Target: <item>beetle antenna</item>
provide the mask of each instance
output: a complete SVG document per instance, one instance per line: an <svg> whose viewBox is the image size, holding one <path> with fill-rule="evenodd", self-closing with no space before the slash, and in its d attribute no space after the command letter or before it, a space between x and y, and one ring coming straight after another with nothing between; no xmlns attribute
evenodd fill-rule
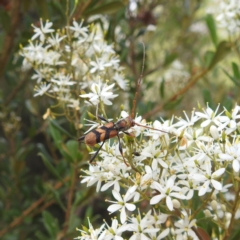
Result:
<svg viewBox="0 0 240 240"><path fill-rule="evenodd" d="M135 125L146 128L153 130L158 131L169 134L176 136L175 134L169 132L163 131L165 130L156 129L152 127L147 126L139 124L135 122Z"/></svg>
<svg viewBox="0 0 240 240"><path fill-rule="evenodd" d="M135 116L135 112L136 104L137 100L140 87L142 81L144 68L145 62L145 58L146 54L145 49L145 45L142 41L143 49L143 55L142 68L140 76L137 83L137 90L136 90L133 102L133 105L131 115L132 120Z"/></svg>

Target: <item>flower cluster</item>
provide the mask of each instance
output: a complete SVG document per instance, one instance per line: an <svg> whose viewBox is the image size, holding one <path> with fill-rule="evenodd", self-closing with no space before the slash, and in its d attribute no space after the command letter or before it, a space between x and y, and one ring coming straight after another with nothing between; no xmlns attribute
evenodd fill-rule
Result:
<svg viewBox="0 0 240 240"><path fill-rule="evenodd" d="M174 239L198 239L198 227L202 220L217 223L219 227L218 231L224 233L228 227L233 227L232 222L240 218L237 202L239 198L238 176L240 172L240 153L239 130L240 106L236 106L231 113L225 109L219 113L219 105L215 111L208 106L201 111L193 111L190 119L185 112L185 119L179 118L169 121L161 122L157 120L152 124L147 124L143 127L137 125L130 129L133 132L137 132L139 136L131 137L127 135L121 142L124 156L128 164L125 164L119 151L119 143L110 141L105 143L99 154L99 158L94 165L89 165L89 170L83 170L82 183L87 183L87 186L97 185L97 191L104 191L111 189L114 200L106 200L109 204L107 210L111 215L120 212L119 217L112 220L112 228L106 222L96 232L94 239L140 239L163 239L168 236ZM88 233L83 234L77 239L92 239L90 236L91 228Z"/></svg>
<svg viewBox="0 0 240 240"><path fill-rule="evenodd" d="M190 75L184 68L184 66L179 60L175 60L171 65L170 67L165 73L163 77L164 81L165 81L172 92L176 92L184 86L186 85L187 79L189 79Z"/></svg>
<svg viewBox="0 0 240 240"><path fill-rule="evenodd" d="M240 14L239 0L215 0L211 9L209 10L208 11L216 16L216 20L219 28L226 29L228 33L228 34L232 35L234 34L238 34L240 27L239 13Z"/></svg>
<svg viewBox="0 0 240 240"><path fill-rule="evenodd" d="M47 21L45 24L40 19L40 27L34 26L34 34L26 47L21 47L20 54L24 57L23 64L23 69L33 68L35 72L31 79L36 80L35 92L34 96L40 96L45 94L57 101L57 106L63 106L73 110L80 110L80 100L79 95L80 91L92 86L93 96L83 94L82 97L89 98L96 106L101 100L110 105L108 98L113 98L117 95L106 96L106 89L111 89L116 82L121 89L125 90L127 86L122 70L119 64L120 61L114 50L112 45L108 45L104 40L103 32L98 26L85 26L83 22L79 23L73 21L72 26L68 26L63 29L57 30L52 29L53 23ZM111 86L99 86L99 78L102 81L112 81ZM94 94L102 94L96 99ZM103 100L100 96L104 96Z"/></svg>

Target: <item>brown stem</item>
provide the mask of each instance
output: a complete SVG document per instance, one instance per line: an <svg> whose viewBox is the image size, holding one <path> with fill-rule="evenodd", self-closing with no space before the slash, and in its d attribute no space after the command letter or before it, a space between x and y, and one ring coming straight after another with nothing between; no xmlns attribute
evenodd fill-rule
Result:
<svg viewBox="0 0 240 240"><path fill-rule="evenodd" d="M64 224L63 235L65 235L68 229L69 221L71 213L73 199L74 195L74 191L76 182L77 170L77 166L75 165L71 166L73 167L73 172L71 182L71 186L69 192L68 200L67 205L67 209L65 215L65 222Z"/></svg>
<svg viewBox="0 0 240 240"><path fill-rule="evenodd" d="M238 190L235 195L235 200L233 206L232 211L231 215L232 214L229 226L228 225L228 229L226 229L225 236L224 235L223 240L225 240L229 239L230 233L232 233L232 230L235 218L235 214L238 208L239 202L239 198L240 188L238 188Z"/></svg>
<svg viewBox="0 0 240 240"><path fill-rule="evenodd" d="M45 199L45 197L43 197L39 199L35 202L28 208L24 211L23 212L20 217L15 218L15 220L10 223L7 227L0 231L0 237L4 236L5 234L15 227L23 222L25 218L41 204Z"/></svg>
<svg viewBox="0 0 240 240"><path fill-rule="evenodd" d="M6 66L8 62L9 57L11 56L11 51L15 48L13 48L16 32L19 29L18 26L20 22L20 12L21 0L12 0L10 4L11 8L10 13L11 25L9 30L6 34L4 41L4 43L2 49L2 53L0 59L0 76L2 76Z"/></svg>
<svg viewBox="0 0 240 240"><path fill-rule="evenodd" d="M40 213L46 209L54 203L56 203L56 200L51 200L47 202L42 206L40 207L42 208L40 208L35 212L32 214L31 213L31 217L32 217Z"/></svg>
<svg viewBox="0 0 240 240"><path fill-rule="evenodd" d="M208 73L209 69L205 69L200 72L200 73L195 75L191 77L187 85L184 87L170 98L167 102L160 105L156 107L151 111L150 111L144 115L143 114L143 118L147 118L157 113L168 103L175 100L180 96L182 95L187 91L199 80Z"/></svg>
<svg viewBox="0 0 240 240"><path fill-rule="evenodd" d="M32 213L38 207L48 198L48 195L42 197L36 201L29 207L24 211L23 212L20 216L14 219L7 227L0 231L0 237L4 236L7 233L20 224L24 221L24 219ZM59 182L55 184L54 189L56 189L60 188L63 184L65 182L69 181L69 177L67 177L61 182Z"/></svg>
<svg viewBox="0 0 240 240"><path fill-rule="evenodd" d="M23 80L19 82L19 83L12 91L8 96L6 100L4 101L4 105L7 106L15 96L18 92L25 84L28 80L29 81L28 77L26 77L27 75L28 74L24 75Z"/></svg>

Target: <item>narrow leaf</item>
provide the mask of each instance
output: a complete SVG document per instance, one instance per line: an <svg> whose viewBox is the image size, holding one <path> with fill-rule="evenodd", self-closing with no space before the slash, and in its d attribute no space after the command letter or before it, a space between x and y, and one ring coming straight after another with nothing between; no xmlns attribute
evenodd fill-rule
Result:
<svg viewBox="0 0 240 240"><path fill-rule="evenodd" d="M68 151L68 154L72 157L73 161L80 160L82 157L78 149L78 142L74 140L70 140L66 143L66 147Z"/></svg>
<svg viewBox="0 0 240 240"><path fill-rule="evenodd" d="M50 172L56 177L60 180L62 180L60 175L58 173L56 169L52 164L53 161L49 154L47 152L45 148L42 144L37 144L38 149L42 152L39 152L38 154L42 159L44 164L49 171Z"/></svg>
<svg viewBox="0 0 240 240"><path fill-rule="evenodd" d="M54 120L52 120L51 123L54 127L67 136L73 139L77 138L76 137L72 135L66 130L64 128L60 126L58 122Z"/></svg>
<svg viewBox="0 0 240 240"><path fill-rule="evenodd" d="M229 74L226 70L222 68L223 71L228 77L232 82L238 86L240 86L240 84L239 80Z"/></svg>
<svg viewBox="0 0 240 240"><path fill-rule="evenodd" d="M240 79L240 74L238 66L236 63L232 62L232 68L234 75L234 77L238 79L239 81Z"/></svg>
<svg viewBox="0 0 240 240"><path fill-rule="evenodd" d="M212 15L208 14L205 18L206 23L211 37L211 39L215 47L217 48L218 38L216 28L215 21Z"/></svg>
<svg viewBox="0 0 240 240"><path fill-rule="evenodd" d="M49 212L45 211L44 210L42 214L43 218L43 223L45 227L45 228L52 239L57 239L57 234L60 229L59 228L58 222L57 219L52 216Z"/></svg>
<svg viewBox="0 0 240 240"><path fill-rule="evenodd" d="M50 121L50 125L49 126L50 132L55 144L58 148L59 150L62 140L62 138L59 130L53 122L56 122L54 121Z"/></svg>
<svg viewBox="0 0 240 240"><path fill-rule="evenodd" d="M61 208L65 211L66 211L66 208L63 203L61 199L60 192L58 190L52 189L51 189L54 196L54 198Z"/></svg>
<svg viewBox="0 0 240 240"><path fill-rule="evenodd" d="M210 70L211 69L219 62L223 59L224 59L227 54L231 51L231 43L230 43L226 41L223 41L219 43L217 49L211 62L209 65L208 69Z"/></svg>
<svg viewBox="0 0 240 240"><path fill-rule="evenodd" d="M211 92L207 89L203 89L202 94L203 92L203 98L205 103L208 103L211 108L213 105L213 100L212 99Z"/></svg>

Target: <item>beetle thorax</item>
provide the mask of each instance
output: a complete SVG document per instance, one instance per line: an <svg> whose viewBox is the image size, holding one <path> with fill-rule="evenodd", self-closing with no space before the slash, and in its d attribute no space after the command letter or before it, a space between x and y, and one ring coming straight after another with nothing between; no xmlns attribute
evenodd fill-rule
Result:
<svg viewBox="0 0 240 240"><path fill-rule="evenodd" d="M118 131L126 131L135 125L135 123L133 119L129 116L128 117L121 119L117 122L115 124L115 129Z"/></svg>

